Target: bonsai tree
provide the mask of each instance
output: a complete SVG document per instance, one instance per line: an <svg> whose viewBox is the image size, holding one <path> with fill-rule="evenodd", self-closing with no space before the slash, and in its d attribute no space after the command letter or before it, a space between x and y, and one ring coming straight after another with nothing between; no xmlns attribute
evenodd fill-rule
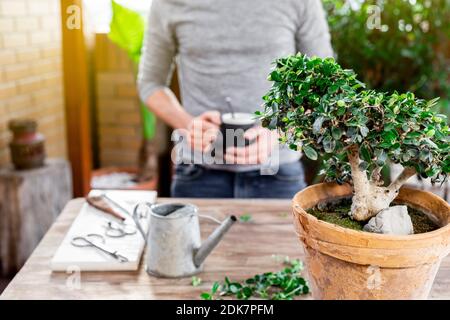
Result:
<svg viewBox="0 0 450 320"><path fill-rule="evenodd" d="M354 190L350 215L354 220L365 221L388 207L397 195L401 186L411 177L416 174L432 179L432 182L444 182L450 170L449 145L449 132L446 116L432 110L438 99L427 101L417 98L411 93L389 93L366 90L364 84L357 80L357 75L351 70L342 69L332 58L310 58L304 55L299 54L276 60L274 69L269 76L269 80L273 82L272 88L264 97L264 112L257 112L262 121L262 125L270 129L277 129L281 135L281 142L288 144L291 149L300 150L310 159L317 160L320 155L324 157L324 173L328 181L333 180L339 183L352 182ZM403 165L404 169L397 179L386 186L382 178L381 170L389 161Z"/></svg>

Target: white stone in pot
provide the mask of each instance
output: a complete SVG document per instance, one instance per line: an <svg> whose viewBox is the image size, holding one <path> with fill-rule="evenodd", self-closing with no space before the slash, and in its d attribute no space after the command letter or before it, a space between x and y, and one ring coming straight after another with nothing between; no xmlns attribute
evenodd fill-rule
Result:
<svg viewBox="0 0 450 320"><path fill-rule="evenodd" d="M383 210L374 217L372 217L369 221L364 227L364 231L376 233L398 235L409 235L414 233L414 231L411 219L408 213L407 206L401 205L393 206Z"/></svg>

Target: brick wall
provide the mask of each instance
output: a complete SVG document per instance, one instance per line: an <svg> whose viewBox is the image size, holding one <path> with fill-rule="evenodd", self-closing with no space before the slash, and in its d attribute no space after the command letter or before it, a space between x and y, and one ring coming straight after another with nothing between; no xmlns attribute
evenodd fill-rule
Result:
<svg viewBox="0 0 450 320"><path fill-rule="evenodd" d="M137 157L142 135L139 100L135 81L134 68L133 64L124 51L119 48L109 40L106 34L95 34L95 66L96 88L96 106L98 141L100 161L100 166L135 166L137 162ZM167 145L167 139L166 131L163 125L159 123L156 138L158 148L161 153Z"/></svg>
<svg viewBox="0 0 450 320"><path fill-rule="evenodd" d="M113 165L122 166L132 166L136 165L137 154L140 143L141 131L141 126L139 108L139 101L136 89L132 63L128 58L125 52L117 47L109 41L106 34L97 34L95 43L96 79L96 106L99 153L101 166L109 166Z"/></svg>
<svg viewBox="0 0 450 320"><path fill-rule="evenodd" d="M32 118L37 120L39 125L39 131L45 135L47 140L46 147L48 155L52 157L66 157L66 152L62 74L62 60L59 0L0 0L0 166L10 162L8 146L10 135L7 128L8 121L13 118Z"/></svg>

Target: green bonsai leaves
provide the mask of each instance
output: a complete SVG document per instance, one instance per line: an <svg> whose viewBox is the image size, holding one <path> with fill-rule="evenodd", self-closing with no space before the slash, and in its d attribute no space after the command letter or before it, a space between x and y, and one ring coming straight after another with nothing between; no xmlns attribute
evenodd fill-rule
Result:
<svg viewBox="0 0 450 320"><path fill-rule="evenodd" d="M381 168L389 161L413 168L423 177L430 177L433 182L443 182L450 171L450 160L449 129L446 116L432 110L438 99L427 101L415 97L413 93L384 93L365 89L365 85L356 79L357 75L351 70L342 69L332 58L321 59L298 54L276 60L274 69L268 78L273 82L271 90L264 96L264 112L257 112L261 119L263 126L273 129L278 129L282 134L281 141L289 145L291 149L302 150L307 157L315 161L323 155L326 163L324 172L329 180L335 180L340 183L350 180L351 174L347 154L349 146L358 145L361 161L360 168L370 173Z"/></svg>

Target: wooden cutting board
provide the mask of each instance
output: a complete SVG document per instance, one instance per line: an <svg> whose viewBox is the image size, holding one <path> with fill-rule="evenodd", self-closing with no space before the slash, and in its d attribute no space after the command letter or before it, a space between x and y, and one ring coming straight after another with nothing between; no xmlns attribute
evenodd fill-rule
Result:
<svg viewBox="0 0 450 320"><path fill-rule="evenodd" d="M105 224L109 221L118 221L117 219L94 208L86 203L84 203L77 217L71 226L64 239L57 250L50 263L51 270L56 272L91 271L134 271L138 269L140 260L145 246L145 241L139 231L132 235L127 235L120 238L112 238L105 235ZM158 194L154 191L116 190L92 190L88 196L96 196L105 194L126 209L131 214L135 205L144 202L154 203ZM99 234L103 236L105 240L104 245L109 248L115 250L120 254L126 257L128 261L122 263L110 256L92 247L76 247L71 244L72 238L80 236L85 236L88 234ZM141 223L145 232L148 230L148 216L141 219ZM127 216L126 223L134 226L134 222L131 216ZM123 213L120 209L111 204L109 205L119 212Z"/></svg>

